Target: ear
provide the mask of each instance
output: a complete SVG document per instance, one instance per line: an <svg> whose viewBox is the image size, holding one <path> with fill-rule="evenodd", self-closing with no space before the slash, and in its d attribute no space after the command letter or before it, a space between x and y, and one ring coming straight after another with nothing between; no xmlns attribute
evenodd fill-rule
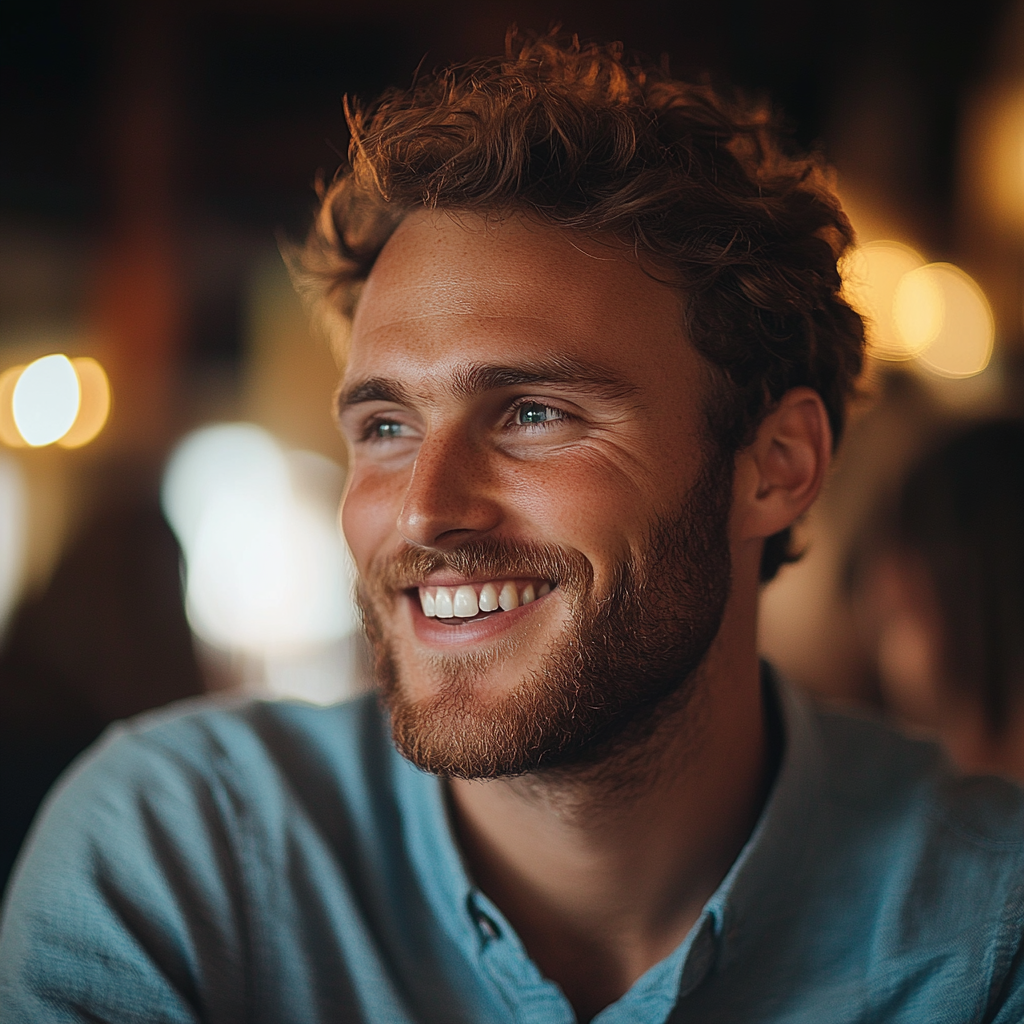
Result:
<svg viewBox="0 0 1024 1024"><path fill-rule="evenodd" d="M809 387L798 387L787 392L775 408L761 423L753 443L737 454L734 482L732 524L735 541L745 541L766 538L789 526L809 508L820 490L831 458L832 436L827 413L820 395Z"/></svg>

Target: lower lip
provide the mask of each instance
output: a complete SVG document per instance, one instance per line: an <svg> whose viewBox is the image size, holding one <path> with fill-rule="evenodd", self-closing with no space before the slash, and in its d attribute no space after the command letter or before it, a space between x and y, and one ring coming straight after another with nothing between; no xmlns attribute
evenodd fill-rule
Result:
<svg viewBox="0 0 1024 1024"><path fill-rule="evenodd" d="M419 640L435 645L455 645L487 641L513 628L545 603L552 594L548 594L530 603L511 610L488 613L483 617L466 620L455 618L440 619L426 616L423 611L417 594L405 594L409 608L415 633Z"/></svg>

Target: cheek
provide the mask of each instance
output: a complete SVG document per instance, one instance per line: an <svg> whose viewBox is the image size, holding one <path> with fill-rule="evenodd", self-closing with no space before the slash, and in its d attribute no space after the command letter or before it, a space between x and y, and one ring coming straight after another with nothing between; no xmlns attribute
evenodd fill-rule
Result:
<svg viewBox="0 0 1024 1024"><path fill-rule="evenodd" d="M593 566L596 586L601 589L610 573L645 537L650 509L648 495L638 495L636 488L607 465L592 464L577 457L544 468L516 474L505 481L506 491L517 511L519 522L516 532L528 540L570 548L583 554Z"/></svg>
<svg viewBox="0 0 1024 1024"><path fill-rule="evenodd" d="M342 501L339 516L342 529L360 572L365 572L370 563L381 547L394 532L399 509L395 507L394 488L388 488L367 475L356 474L349 479Z"/></svg>

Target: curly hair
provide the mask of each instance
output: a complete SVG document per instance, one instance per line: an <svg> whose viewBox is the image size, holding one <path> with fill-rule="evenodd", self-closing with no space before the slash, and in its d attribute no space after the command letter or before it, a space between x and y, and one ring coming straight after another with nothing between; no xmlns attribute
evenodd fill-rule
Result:
<svg viewBox="0 0 1024 1024"><path fill-rule="evenodd" d="M789 152L778 124L766 109L725 97L707 85L675 81L661 67L624 57L621 45L582 44L552 34L524 39L510 32L504 58L476 61L417 79L409 89L390 89L371 105L345 105L351 136L348 163L329 186L320 185L321 208L305 246L289 256L297 285L322 322L350 318L362 284L394 229L409 212L421 207L531 216L570 231L616 238L682 294L686 334L711 367L714 386L707 413L713 438L733 453L750 442L759 423L788 389L805 384L821 394L837 441L862 362L863 322L840 296L839 258L853 239L821 159ZM760 578L768 581L792 555L789 529L767 539Z"/></svg>

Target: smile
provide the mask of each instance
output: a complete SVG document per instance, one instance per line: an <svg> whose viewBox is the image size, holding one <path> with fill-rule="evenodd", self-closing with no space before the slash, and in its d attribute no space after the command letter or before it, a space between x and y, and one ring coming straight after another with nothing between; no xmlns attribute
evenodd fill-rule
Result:
<svg viewBox="0 0 1024 1024"><path fill-rule="evenodd" d="M467 584L455 586L418 587L418 594L423 613L427 618L451 619L456 618L467 619L486 614L510 611L546 596L552 589L551 583L546 581L514 581L509 580Z"/></svg>

